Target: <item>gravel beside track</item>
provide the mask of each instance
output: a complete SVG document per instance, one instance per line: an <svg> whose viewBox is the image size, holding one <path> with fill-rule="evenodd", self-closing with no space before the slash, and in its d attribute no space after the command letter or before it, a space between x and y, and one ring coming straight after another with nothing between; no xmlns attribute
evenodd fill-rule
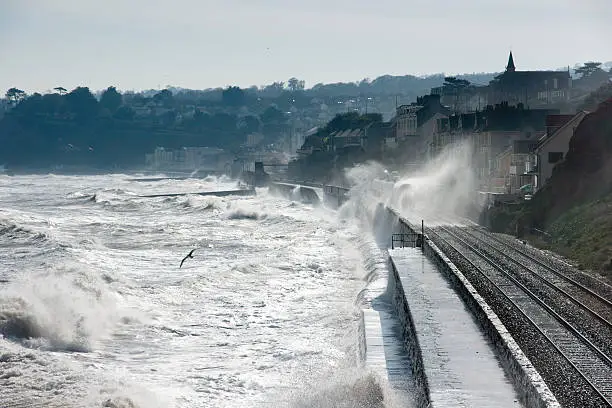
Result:
<svg viewBox="0 0 612 408"><path fill-rule="evenodd" d="M612 298L612 277L608 278L593 272L586 272L581 270L572 264L568 260L557 254L552 252L539 249L510 235L497 233L493 233L483 230L488 236L501 242L512 248L518 249L523 252L557 270L561 271L576 280L588 286L599 287L606 295L608 299Z"/></svg>

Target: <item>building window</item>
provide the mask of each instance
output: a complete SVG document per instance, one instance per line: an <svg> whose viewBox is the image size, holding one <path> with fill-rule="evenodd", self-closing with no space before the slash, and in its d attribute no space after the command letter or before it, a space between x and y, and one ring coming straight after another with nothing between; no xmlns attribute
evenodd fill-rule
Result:
<svg viewBox="0 0 612 408"><path fill-rule="evenodd" d="M552 91L551 93L552 97L559 98L557 97L561 97L563 96L563 92L562 90L558 90L556 91Z"/></svg>
<svg viewBox="0 0 612 408"><path fill-rule="evenodd" d="M556 89L558 88L558 80L559 79L555 78L553 80L553 88Z"/></svg>
<svg viewBox="0 0 612 408"><path fill-rule="evenodd" d="M563 158L563 152L549 152L548 155L548 162L551 163L556 163L562 160Z"/></svg>

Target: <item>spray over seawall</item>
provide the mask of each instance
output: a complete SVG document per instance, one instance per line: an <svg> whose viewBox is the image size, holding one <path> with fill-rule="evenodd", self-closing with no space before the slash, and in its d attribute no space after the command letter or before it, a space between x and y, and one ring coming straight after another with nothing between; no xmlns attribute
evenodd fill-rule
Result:
<svg viewBox="0 0 612 408"><path fill-rule="evenodd" d="M350 199L339 209L338 216L346 222L358 224L363 233L358 240L358 246L363 258L366 271L365 286L357 297L356 305L363 310L363 316L377 316L381 318L405 309L396 300L404 297L403 292L397 289L396 278L392 276L387 250L391 245L391 234L404 230L401 218L415 224L424 219L429 226L440 220L459 219L469 215L476 187L476 180L471 164L472 150L467 143L446 151L416 170L402 172L394 180L383 165L373 162L354 167L346 171L346 179L351 182ZM374 363L366 368L382 374L381 384L395 391L407 392L402 399L402 405L417 406L425 392L421 387L419 377L410 370L408 362L405 377L400 380L385 375L388 361L385 356L383 364ZM366 359L368 347L365 339L366 323L363 319L360 340L361 359ZM400 316L404 338L396 340L403 343L407 335L406 321ZM395 349L392 343L385 344L384 354ZM371 347L373 361L377 361L376 347ZM386 406L394 406L392 401L384 400Z"/></svg>
<svg viewBox="0 0 612 408"><path fill-rule="evenodd" d="M463 218L473 218L482 210L477 203L476 194L478 182L473 166L473 149L469 142L457 144L441 152L442 153L415 170L401 172L396 180L391 178L382 164L372 162L346 170L346 177L352 183L351 198L340 211L347 216L352 215L369 225L376 232L379 228L381 205L393 208L411 222L418 223L424 218L430 225L451 220L459 221Z"/></svg>

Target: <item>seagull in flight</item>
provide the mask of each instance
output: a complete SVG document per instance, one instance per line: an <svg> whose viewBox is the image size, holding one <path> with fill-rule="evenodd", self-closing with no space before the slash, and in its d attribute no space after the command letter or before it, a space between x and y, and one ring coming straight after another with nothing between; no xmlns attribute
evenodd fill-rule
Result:
<svg viewBox="0 0 612 408"><path fill-rule="evenodd" d="M193 252L197 249L192 249L189 254L184 257L181 262L179 268L181 268L183 263L184 263L185 260L189 258L193 258Z"/></svg>

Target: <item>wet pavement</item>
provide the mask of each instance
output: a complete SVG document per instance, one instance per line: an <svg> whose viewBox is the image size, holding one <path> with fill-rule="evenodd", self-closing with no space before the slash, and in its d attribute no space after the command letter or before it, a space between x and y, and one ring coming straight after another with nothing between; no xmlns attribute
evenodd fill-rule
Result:
<svg viewBox="0 0 612 408"><path fill-rule="evenodd" d="M422 354L424 368L430 390L431 407L523 407L514 388L499 362L492 345L482 332L471 314L465 307L462 301L433 263L426 258L419 249L405 248L389 251L398 272L408 302ZM396 364L392 354L386 364Z"/></svg>

